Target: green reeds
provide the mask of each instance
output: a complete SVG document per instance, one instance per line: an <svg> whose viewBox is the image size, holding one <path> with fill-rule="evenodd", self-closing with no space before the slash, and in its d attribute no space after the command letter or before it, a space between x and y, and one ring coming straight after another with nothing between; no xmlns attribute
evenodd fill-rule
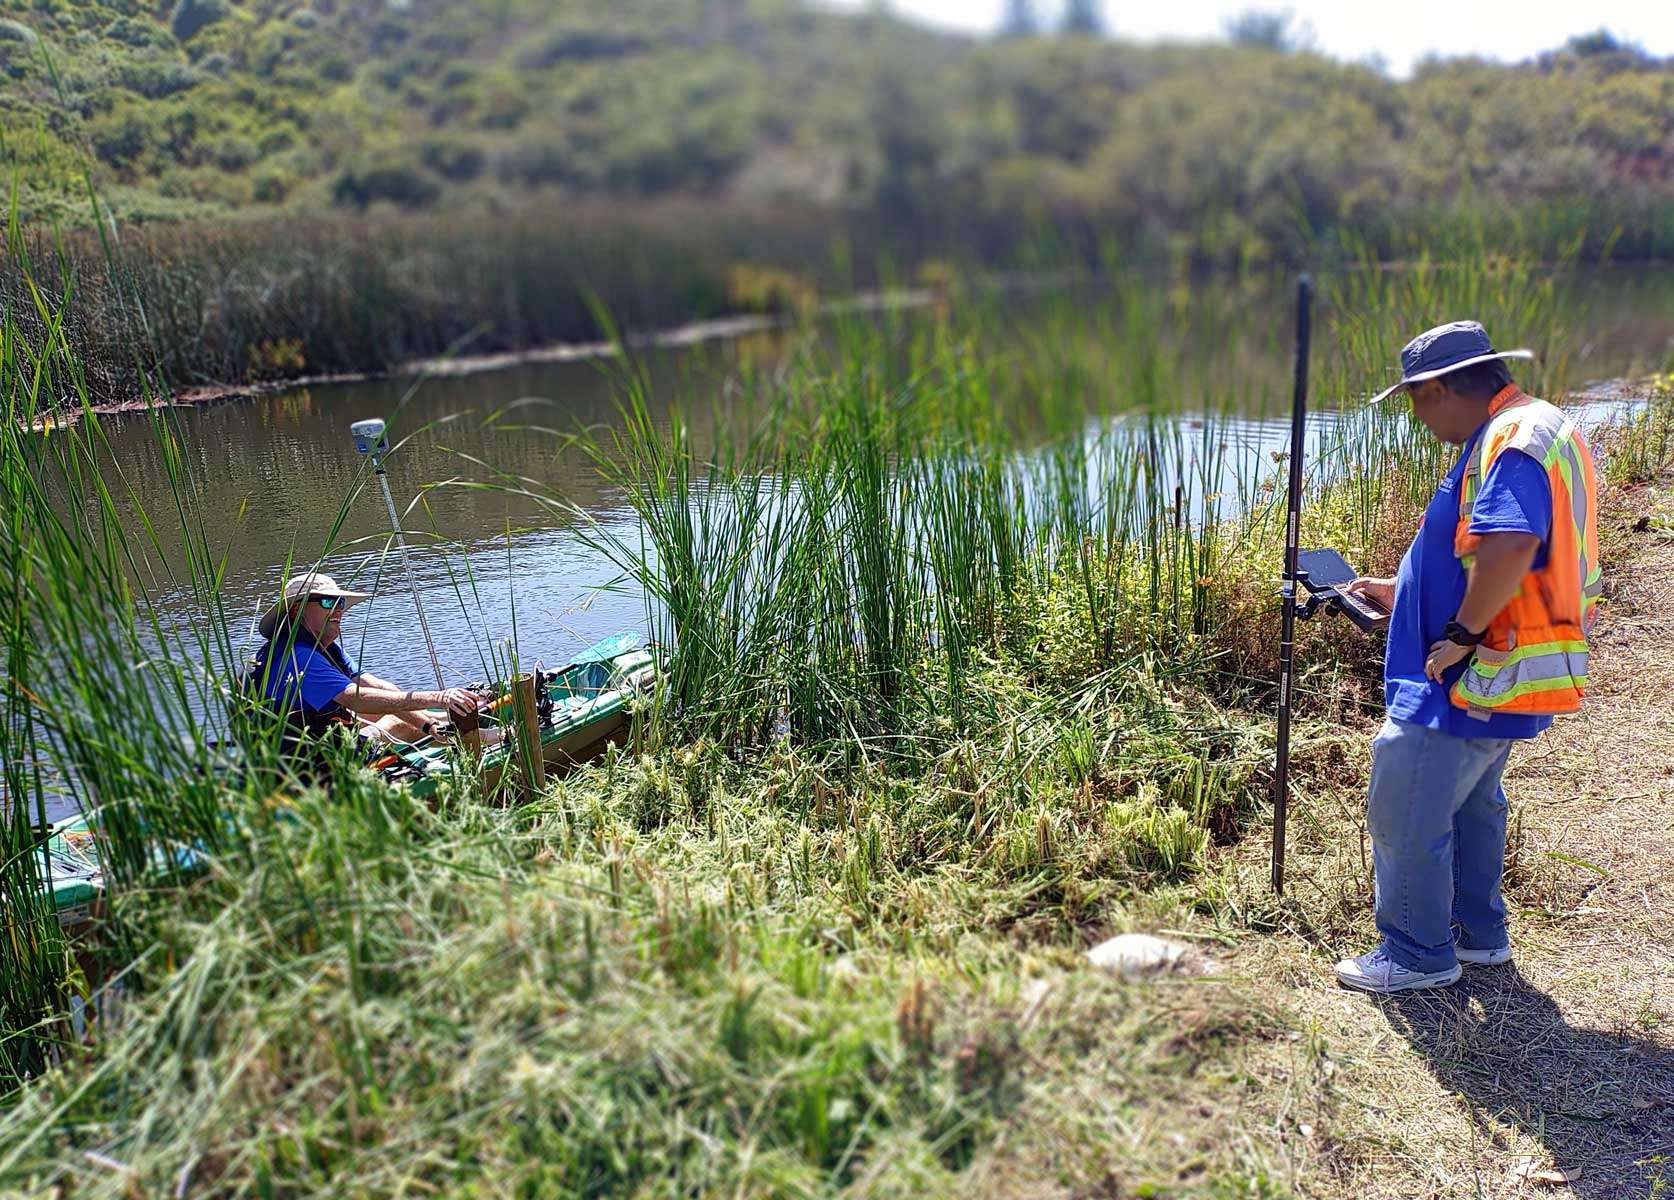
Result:
<svg viewBox="0 0 1674 1200"><path fill-rule="evenodd" d="M214 709L211 698L231 656L217 599L217 565L199 536L189 475L167 419L157 414L155 436L179 505L170 528L126 522L115 500L125 485L95 420L60 427L52 422L65 396L87 410L86 382L64 339L62 316L37 295L33 316L46 336L30 340L10 307L0 314L0 506L7 515L0 541L0 566L8 579L5 761L3 870L8 936L0 941L0 974L8 980L8 1029L31 1033L7 1038L0 1068L12 1085L43 1066L42 1049L65 1034L71 972L53 908L40 889L48 873L43 831L48 796L103 810L99 858L116 901L143 876L167 886L178 883L188 856L218 854L229 842L217 775L226 760L194 726L191 714ZM166 611L176 604L200 608L206 618L182 631ZM168 560L186 564L182 578L167 579L160 573Z"/></svg>
<svg viewBox="0 0 1674 1200"><path fill-rule="evenodd" d="M1189 659L1214 676L1216 655L1253 650L1253 599L1272 572L1277 491L1253 463L1250 438L1271 438L1274 468L1282 466L1283 440L1242 414L1282 414L1288 389L1278 314L1262 305L1266 288L1164 286L1122 275L1108 291L1044 297L1019 336L1001 299L973 297L966 310L917 324L844 322L741 390L753 405L694 439L687 410L676 404L665 437L644 375L630 373L623 437L593 447L594 459L640 514L644 544L596 535L600 546L654 601L649 616L675 653L676 713L694 734L751 743L775 728L812 743L843 737L894 744L930 714L956 732L981 719L981 664L1019 649L1018 603L1072 588L1087 670L1142 655ZM1561 395L1567 360L1553 273L1461 244L1393 271L1363 260L1326 275L1330 309L1307 483L1315 534L1386 570L1398 531L1426 500L1448 452L1391 402L1370 412L1361 399L1380 386L1408 336L1450 314L1468 312L1541 355L1524 386Z"/></svg>
<svg viewBox="0 0 1674 1200"><path fill-rule="evenodd" d="M745 387L749 417L732 412L704 440L693 437L685 407L672 405L666 432L656 424L646 375L628 368L620 430L586 445L611 486L622 490L638 515L641 543L594 525L590 537L648 595L650 621L673 650L673 714L692 734L753 743L777 727L811 743L840 738L891 745L930 716L959 732L985 711L975 683L986 660L1015 650L1018 605L1073 578L1088 625L1087 670L1141 654L1204 653L1216 630L1215 586L1231 504L1222 460L1232 404L1247 399L1248 383L1220 384L1169 315L1182 301L1133 283L1078 318L1071 302L1048 303L1038 341L996 356L981 346L989 315L980 313L974 328L943 324L893 328L845 321L828 338L814 339L777 374ZM1189 313L1194 327L1221 321L1220 302L1210 298ZM1085 352L1101 330L1096 368ZM1084 364L1072 372L1050 368L1061 360ZM1200 405L1203 414L1186 423L1182 410Z"/></svg>
<svg viewBox="0 0 1674 1200"><path fill-rule="evenodd" d="M106 236L23 234L38 268L28 274L0 258L0 295L13 310L27 310L32 288L65 317L61 333L102 403L135 400L142 396L136 348L153 391L208 385L238 387L294 377L376 371L430 357L525 350L563 342L591 342L603 335L594 306L602 302L626 328L647 332L729 313L728 277L741 264L825 263L833 226L829 215L793 212L716 214L672 202L625 213L616 207L569 208L558 225L543 212L489 220L413 215L370 220L344 216L127 227ZM41 334L28 311L16 312L30 336Z"/></svg>
<svg viewBox="0 0 1674 1200"><path fill-rule="evenodd" d="M0 882L5 1034L0 1040L0 1093L38 1074L75 1041L70 1015L77 1004L96 1021L101 981L81 971L82 963L107 968L133 963L131 982L150 969L148 911L156 899L250 865L252 838L273 820L262 798L297 781L294 767L279 756L282 720L246 698L235 682L242 663L222 601L225 559L209 542L192 453L166 407L148 412L152 446L168 489L166 509L147 512L94 412L91 385L66 331L69 317L32 285L27 309L0 305L0 575L6 578L3 635L5 723L0 730ZM63 937L49 892L48 817L90 813L103 890L96 951ZM7 239L8 269L32 282L30 250L14 221ZM335 541L352 494L345 498L328 540ZM135 353L136 378L146 380L144 350Z"/></svg>
<svg viewBox="0 0 1674 1200"><path fill-rule="evenodd" d="M1647 483L1661 478L1674 464L1674 376L1657 376L1645 384L1648 394L1613 419L1602 432L1594 449L1601 453L1604 470L1613 481L1629 485Z"/></svg>

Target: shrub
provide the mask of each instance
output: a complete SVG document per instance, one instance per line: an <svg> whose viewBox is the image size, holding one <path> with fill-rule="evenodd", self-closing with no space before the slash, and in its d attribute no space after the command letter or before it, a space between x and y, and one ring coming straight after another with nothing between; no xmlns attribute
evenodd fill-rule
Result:
<svg viewBox="0 0 1674 1200"><path fill-rule="evenodd" d="M369 47L373 55L382 55L406 41L410 32L404 23L395 17L388 17L378 22L371 31Z"/></svg>
<svg viewBox="0 0 1674 1200"><path fill-rule="evenodd" d="M201 82L202 76L199 71L186 64L172 61L145 60L124 65L118 72L117 81L120 86L151 99L158 99L189 90Z"/></svg>
<svg viewBox="0 0 1674 1200"><path fill-rule="evenodd" d="M112 21L103 31L103 37L138 48L170 45L169 36L146 20L128 16L121 16Z"/></svg>
<svg viewBox="0 0 1674 1200"><path fill-rule="evenodd" d="M354 64L342 55L331 55L319 62L318 73L321 78L334 83L342 83L350 81L354 76Z"/></svg>
<svg viewBox="0 0 1674 1200"><path fill-rule="evenodd" d="M281 171L271 168L266 168L255 173L252 179L253 195L256 202L264 204L280 204L288 197L293 182L288 175Z"/></svg>
<svg viewBox="0 0 1674 1200"><path fill-rule="evenodd" d="M235 171L242 170L260 160L261 153L257 146L248 139L234 135L230 135L220 139L216 144L214 154L216 165L224 171Z"/></svg>
<svg viewBox="0 0 1674 1200"><path fill-rule="evenodd" d="M91 138L95 154L102 160L116 166L126 166L137 160L150 148L154 140L152 126L141 111L129 109L114 114L93 128Z"/></svg>
<svg viewBox="0 0 1674 1200"><path fill-rule="evenodd" d="M247 367L246 378L248 382L258 382L298 375L306 365L301 338L262 339L246 348Z"/></svg>
<svg viewBox="0 0 1674 1200"><path fill-rule="evenodd" d="M194 201L210 209L229 207L235 208L253 202L254 188L250 177L241 173L226 173L212 166L169 170L160 175L157 189L160 193L173 199Z"/></svg>
<svg viewBox="0 0 1674 1200"><path fill-rule="evenodd" d="M439 184L412 165L391 161L374 163L365 167L345 169L332 184L332 202L342 207L364 208L377 201L384 201L406 208L424 208L435 202L441 192Z"/></svg>
<svg viewBox="0 0 1674 1200"><path fill-rule="evenodd" d="M580 178L567 144L560 140L524 140L505 151L497 161L496 172L502 182L533 187L573 181Z"/></svg>
<svg viewBox="0 0 1674 1200"><path fill-rule="evenodd" d="M0 42L13 42L28 46L34 46L38 40L37 35L27 26L18 21L6 18L0 18Z"/></svg>
<svg viewBox="0 0 1674 1200"><path fill-rule="evenodd" d="M226 0L178 0L171 18L170 27L176 39L185 43L206 27L225 18L231 12Z"/></svg>
<svg viewBox="0 0 1674 1200"><path fill-rule="evenodd" d="M426 143L421 153L421 159L426 167L444 178L457 182L469 182L479 177L483 169L486 157L482 148L466 143L443 139L436 139Z"/></svg>
<svg viewBox="0 0 1674 1200"><path fill-rule="evenodd" d="M479 123L484 129L511 130L519 126L530 111L530 103L522 86L509 85L497 88L489 93L481 107Z"/></svg>
<svg viewBox="0 0 1674 1200"><path fill-rule="evenodd" d="M296 143L295 133L290 128L277 128L264 133L259 142L259 157L265 157L288 150Z"/></svg>
<svg viewBox="0 0 1674 1200"><path fill-rule="evenodd" d="M642 52L649 47L648 39L636 33L623 31L601 24L597 25L567 25L547 33L519 56L519 64L530 70L545 70L571 61L601 61L628 57Z"/></svg>
<svg viewBox="0 0 1674 1200"><path fill-rule="evenodd" d="M791 314L801 316L809 315L818 305L818 290L805 278L791 271L777 267L736 264L730 269L728 279L728 297L734 307L750 312Z"/></svg>

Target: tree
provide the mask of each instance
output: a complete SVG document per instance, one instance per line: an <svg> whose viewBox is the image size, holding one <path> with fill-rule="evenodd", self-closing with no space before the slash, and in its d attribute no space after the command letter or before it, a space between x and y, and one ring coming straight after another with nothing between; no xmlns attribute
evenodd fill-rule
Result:
<svg viewBox="0 0 1674 1200"><path fill-rule="evenodd" d="M908 222L926 217L937 199L942 154L949 141L941 99L909 62L887 62L876 71L869 99L869 126L875 138L875 171L871 186L871 203L887 218Z"/></svg>
<svg viewBox="0 0 1674 1200"><path fill-rule="evenodd" d="M1100 36L1104 31L1104 22L1101 0L1067 0L1062 21L1062 32L1067 35Z"/></svg>
<svg viewBox="0 0 1674 1200"><path fill-rule="evenodd" d="M1570 38L1565 48L1579 56L1593 56L1615 54L1631 48L1606 28L1602 27L1590 33L1579 35Z"/></svg>
<svg viewBox="0 0 1674 1200"><path fill-rule="evenodd" d="M1002 37L1017 38L1033 37L1039 33L1039 23L1033 0L1008 0L1000 32Z"/></svg>
<svg viewBox="0 0 1674 1200"><path fill-rule="evenodd" d="M229 15L230 9L225 0L179 0L173 11L171 19L171 30L178 41L186 42L207 26L223 19Z"/></svg>
<svg viewBox="0 0 1674 1200"><path fill-rule="evenodd" d="M1295 26L1294 15L1290 10L1271 10L1251 8L1230 17L1222 24L1227 37L1235 45L1256 47L1285 52L1297 49L1299 40Z"/></svg>

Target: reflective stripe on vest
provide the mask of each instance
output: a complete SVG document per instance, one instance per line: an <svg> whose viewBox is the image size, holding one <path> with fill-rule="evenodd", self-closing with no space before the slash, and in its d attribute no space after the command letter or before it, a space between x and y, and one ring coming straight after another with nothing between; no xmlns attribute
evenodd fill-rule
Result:
<svg viewBox="0 0 1674 1200"><path fill-rule="evenodd" d="M1575 711L1586 681L1588 668L1588 646L1585 640L1572 642L1555 642L1519 647L1506 654L1478 651L1454 691L1455 700L1464 699L1468 705L1497 711L1540 712ZM1558 709L1550 704L1559 698L1551 694L1573 689L1575 703Z"/></svg>
<svg viewBox="0 0 1674 1200"><path fill-rule="evenodd" d="M1523 451L1545 468L1552 495L1553 522L1547 542L1547 565L1526 575L1514 597L1490 624L1485 637L1452 692L1452 702L1486 718L1494 712L1553 714L1577 710L1588 678L1588 635L1603 588L1597 545L1594 466L1586 442L1572 421L1553 405L1526 396L1513 385L1498 393L1490 407L1490 419L1463 478L1454 548L1468 569L1481 536L1469 533L1469 523L1481 482L1497 456L1507 450Z"/></svg>

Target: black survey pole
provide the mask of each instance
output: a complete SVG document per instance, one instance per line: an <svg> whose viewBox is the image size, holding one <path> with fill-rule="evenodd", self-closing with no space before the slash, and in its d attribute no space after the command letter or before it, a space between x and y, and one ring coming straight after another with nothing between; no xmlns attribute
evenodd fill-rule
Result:
<svg viewBox="0 0 1674 1200"><path fill-rule="evenodd" d="M1305 273L1298 281L1293 403L1285 541L1285 560L1282 587L1282 626L1280 650L1277 740L1273 801L1274 811L1271 876L1274 894L1283 895L1295 623L1297 611L1299 532L1303 485L1303 462L1306 413L1312 289L1311 278Z"/></svg>

